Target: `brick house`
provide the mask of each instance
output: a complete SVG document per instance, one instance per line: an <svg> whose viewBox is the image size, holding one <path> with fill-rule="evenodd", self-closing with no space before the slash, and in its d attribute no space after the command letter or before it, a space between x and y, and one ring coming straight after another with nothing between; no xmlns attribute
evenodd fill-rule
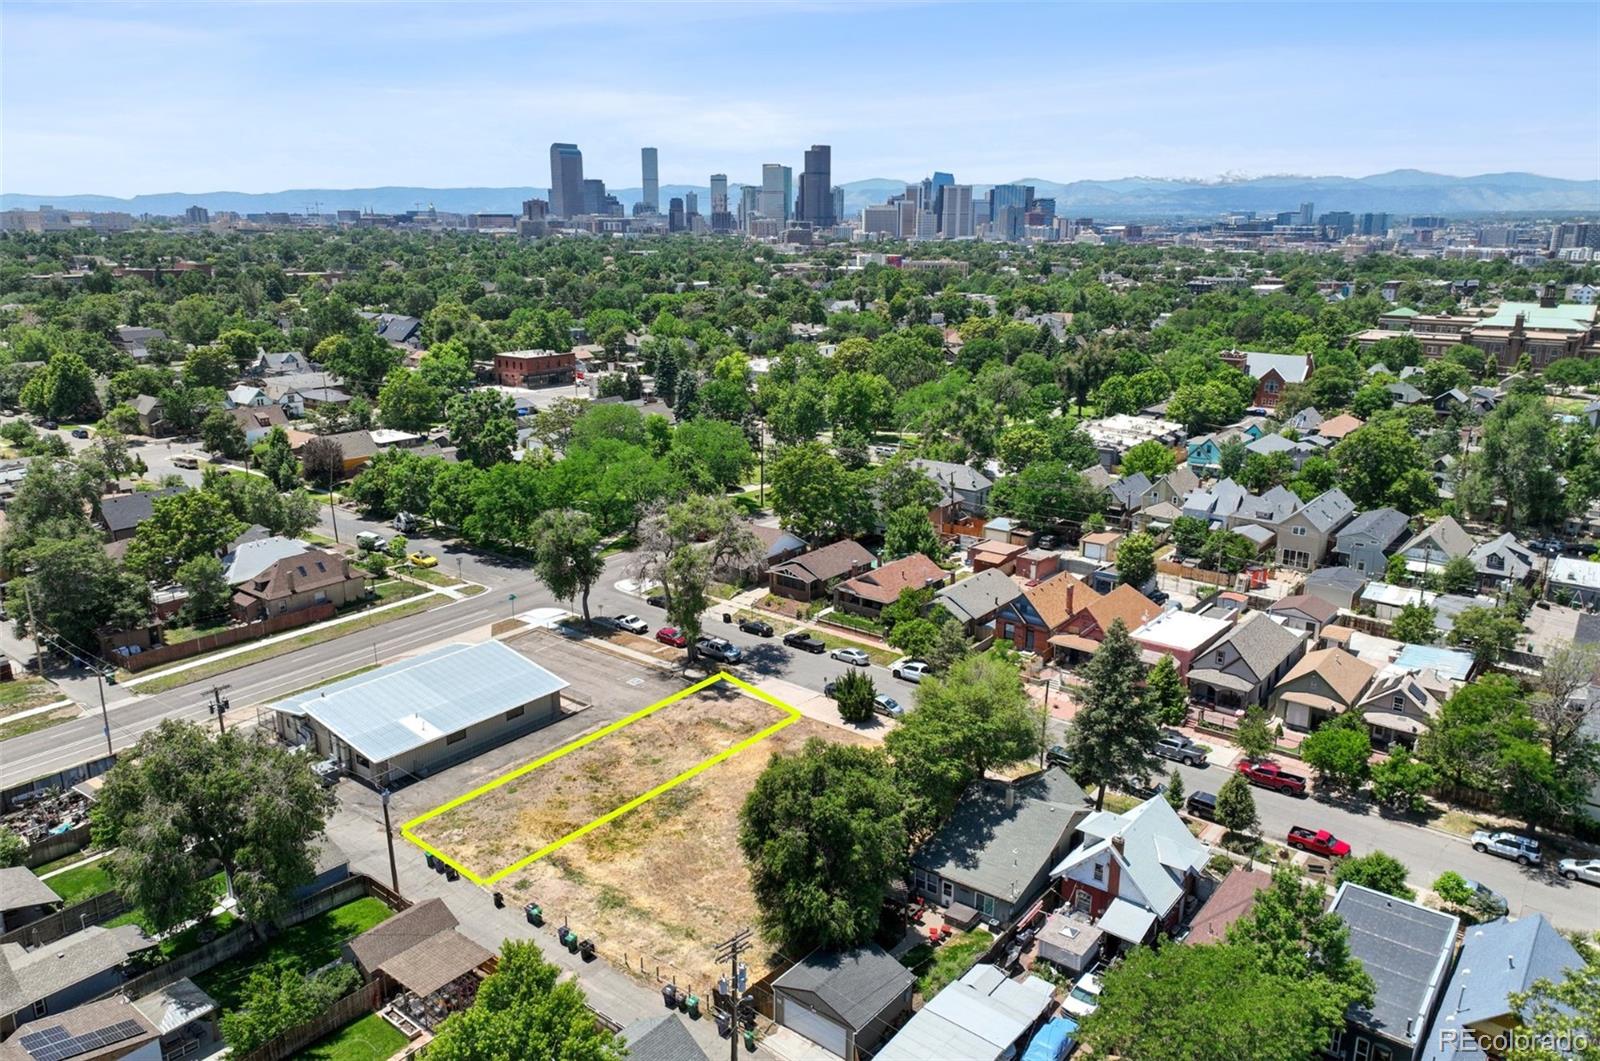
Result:
<svg viewBox="0 0 1600 1061"><path fill-rule="evenodd" d="M1055 654L1049 638L1062 630L1070 619L1096 593L1071 573L1061 572L1035 585L1025 587L1020 596L1004 605L995 616L996 637L1010 641L1020 651L1034 652L1047 661Z"/></svg>
<svg viewBox="0 0 1600 1061"><path fill-rule="evenodd" d="M235 620L250 622L324 603L343 605L363 599L367 593L364 576L353 574L347 558L321 549L309 548L297 554L279 559L250 579L237 585L232 601L232 610Z"/></svg>
<svg viewBox="0 0 1600 1061"><path fill-rule="evenodd" d="M915 553L839 583L833 589L834 608L874 619L906 589L916 590L944 585L946 572L922 553Z"/></svg>
<svg viewBox="0 0 1600 1061"><path fill-rule="evenodd" d="M1161 613L1162 608L1129 584L1119 584L1109 593L1102 595L1087 595L1080 606L1050 641L1057 654L1065 652L1070 663L1091 656L1097 651L1112 624L1120 619L1130 632L1139 628Z"/></svg>
<svg viewBox="0 0 1600 1061"><path fill-rule="evenodd" d="M525 350L495 354L493 365L493 373L496 384L509 387L537 387L572 382L576 369L576 355L570 351Z"/></svg>
<svg viewBox="0 0 1600 1061"><path fill-rule="evenodd" d="M769 588L774 594L803 602L808 602L828 595L835 584L870 570L875 562L872 554L854 540L845 539L789 560L771 568L768 574Z"/></svg>

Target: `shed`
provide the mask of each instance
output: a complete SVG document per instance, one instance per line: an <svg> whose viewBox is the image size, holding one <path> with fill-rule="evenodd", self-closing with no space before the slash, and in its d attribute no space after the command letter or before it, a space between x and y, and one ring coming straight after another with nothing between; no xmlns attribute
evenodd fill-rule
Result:
<svg viewBox="0 0 1600 1061"><path fill-rule="evenodd" d="M845 952L815 951L781 975L772 985L775 1021L849 1061L854 1061L860 1050L870 1051L909 1015L915 978L909 970L881 948L870 942Z"/></svg>

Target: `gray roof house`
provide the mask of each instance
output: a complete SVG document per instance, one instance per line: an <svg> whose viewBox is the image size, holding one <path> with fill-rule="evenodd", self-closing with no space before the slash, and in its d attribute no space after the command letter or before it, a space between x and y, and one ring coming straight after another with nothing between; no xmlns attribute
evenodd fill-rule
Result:
<svg viewBox="0 0 1600 1061"><path fill-rule="evenodd" d="M707 1061L708 1056L685 1026L681 1017L675 1014L666 1013L659 1016L641 1019L624 1027L620 1033L627 1047L627 1055L630 1061Z"/></svg>
<svg viewBox="0 0 1600 1061"><path fill-rule="evenodd" d="M1415 405L1427 401L1427 396L1411 384L1403 382L1397 382L1387 385L1384 389L1395 397L1400 404L1407 405Z"/></svg>
<svg viewBox="0 0 1600 1061"><path fill-rule="evenodd" d="M1247 497L1252 495L1230 477L1212 485L1209 489L1192 492L1184 500L1181 506L1185 516L1202 519L1215 526L1221 526L1236 513Z"/></svg>
<svg viewBox="0 0 1600 1061"><path fill-rule="evenodd" d="M947 909L949 916L958 921L982 919L1004 925L1025 911L1044 889L1050 868L1069 850L1074 831L1090 810L1084 791L1058 766L1011 782L984 779L971 785L949 819L911 858L914 892Z"/></svg>
<svg viewBox="0 0 1600 1061"><path fill-rule="evenodd" d="M1153 493L1157 501L1170 503L1181 506L1181 502L1200 486L1200 478L1187 463L1180 463L1174 470L1156 481L1153 486Z"/></svg>
<svg viewBox="0 0 1600 1061"><path fill-rule="evenodd" d="M1030 974L1015 981L993 964L977 964L925 1004L877 1054L877 1061L924 1061L954 1059L965 1061L997 1061L1019 1057L1028 1037L1056 1007L1051 983Z"/></svg>
<svg viewBox="0 0 1600 1061"><path fill-rule="evenodd" d="M1319 636L1322 628L1336 620L1339 607L1323 598L1303 592L1282 598L1268 606L1267 613L1290 628L1304 631L1314 638Z"/></svg>
<svg viewBox="0 0 1600 1061"><path fill-rule="evenodd" d="M1346 1027L1335 1035L1327 1054L1344 1061L1387 1055L1398 1061L1417 1061L1427 1050L1426 1032L1440 1002L1453 954L1458 918L1358 885L1347 883L1340 886L1330 907L1348 926L1350 952L1362 962L1375 984L1373 1006L1353 1005L1347 1012Z"/></svg>
<svg viewBox="0 0 1600 1061"><path fill-rule="evenodd" d="M1280 434L1268 434L1246 444L1246 452L1268 457L1280 453L1288 455L1294 467L1297 471L1307 458L1317 453L1317 449L1304 442L1289 439Z"/></svg>
<svg viewBox="0 0 1600 1061"><path fill-rule="evenodd" d="M1247 525L1264 528L1275 533L1280 524L1302 506L1299 496L1282 486L1275 486L1260 495L1246 494L1242 499L1236 511L1226 522L1228 529L1238 531Z"/></svg>
<svg viewBox="0 0 1600 1061"><path fill-rule="evenodd" d="M1241 709L1265 704L1271 689L1305 652L1308 636L1304 631L1281 625L1266 614L1257 612L1235 625L1223 638L1195 658L1187 675L1191 696L1199 701L1227 709Z"/></svg>
<svg viewBox="0 0 1600 1061"><path fill-rule="evenodd" d="M1142 508L1153 499L1152 491L1154 485L1145 473L1139 472L1118 479L1109 484L1108 490L1113 502L1113 508L1123 514L1131 513Z"/></svg>
<svg viewBox="0 0 1600 1061"><path fill-rule="evenodd" d="M1001 608L1022 596L1023 590L1013 579L997 568L990 568L945 587L938 592L936 599L939 605L961 622L970 636L988 629L995 615Z"/></svg>
<svg viewBox="0 0 1600 1061"><path fill-rule="evenodd" d="M1529 989L1536 980L1563 981L1569 970L1582 967L1584 961L1565 937L1539 912L1513 921L1501 918L1468 929L1438 1014L1419 1057L1429 1061L1454 1061L1458 1058L1481 1058L1484 1052L1465 1042L1469 1038L1488 1042L1521 1024L1509 996Z"/></svg>
<svg viewBox="0 0 1600 1061"><path fill-rule="evenodd" d="M1390 506L1364 512L1356 516L1339 531L1335 539L1333 551L1335 561L1361 572L1381 573L1386 569L1389 554L1409 530L1409 517Z"/></svg>
<svg viewBox="0 0 1600 1061"><path fill-rule="evenodd" d="M970 512L981 511L987 507L989 493L993 485L990 479L966 465L948 462L919 459L911 460L912 465L920 470L938 485L944 491L943 502L954 503Z"/></svg>
<svg viewBox="0 0 1600 1061"><path fill-rule="evenodd" d="M124 979L123 966L131 956L154 945L138 925L128 924L114 927L90 926L47 945L26 951L20 943L0 943L0 1035L36 1019L60 1013L114 990Z"/></svg>
<svg viewBox="0 0 1600 1061"><path fill-rule="evenodd" d="M1318 597L1343 609L1354 609L1356 600L1369 579L1368 575L1343 566L1330 566L1316 569L1309 574L1302 585L1302 593Z"/></svg>
<svg viewBox="0 0 1600 1061"><path fill-rule="evenodd" d="M1302 434L1312 431L1322 423L1324 418L1315 407L1307 407L1294 414L1286 420L1284 426L1293 429Z"/></svg>
<svg viewBox="0 0 1600 1061"><path fill-rule="evenodd" d="M174 486L156 491L140 491L128 494L102 498L100 502L101 522L109 534L112 541L121 541L133 537L141 523L151 518L155 500L168 497L187 491L187 486Z"/></svg>
<svg viewBox="0 0 1600 1061"><path fill-rule="evenodd" d="M1355 505L1344 492L1336 488L1327 491L1305 504L1278 525L1277 560L1279 566L1311 570L1326 556L1333 537L1355 515Z"/></svg>
<svg viewBox="0 0 1600 1061"><path fill-rule="evenodd" d="M1468 556L1476 546L1474 540L1451 516L1444 516L1413 536L1400 547L1400 554L1406 557L1407 570L1418 573L1442 569L1451 558Z"/></svg>
<svg viewBox="0 0 1600 1061"><path fill-rule="evenodd" d="M895 958L871 941L845 952L815 951L780 975L772 984L774 1020L847 1061L855 1061L861 1051L872 1051L910 1014L916 977Z"/></svg>
<svg viewBox="0 0 1600 1061"><path fill-rule="evenodd" d="M62 900L49 885L24 866L0 867L0 933L10 931L37 919L60 905Z"/></svg>
<svg viewBox="0 0 1600 1061"><path fill-rule="evenodd" d="M1505 533L1490 541L1478 544L1468 553L1477 570L1480 588L1494 589L1527 581L1534 571L1535 557L1531 550L1519 543L1512 533Z"/></svg>

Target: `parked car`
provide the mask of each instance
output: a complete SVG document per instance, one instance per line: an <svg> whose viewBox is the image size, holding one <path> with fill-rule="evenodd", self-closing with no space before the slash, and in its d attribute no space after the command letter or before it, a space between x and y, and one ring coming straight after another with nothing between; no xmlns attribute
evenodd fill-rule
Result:
<svg viewBox="0 0 1600 1061"><path fill-rule="evenodd" d="M1515 833L1480 830L1472 835L1472 846L1478 853L1488 853L1516 861L1520 865L1538 864L1543 860L1539 841Z"/></svg>
<svg viewBox="0 0 1600 1061"><path fill-rule="evenodd" d="M57 421L48 419L42 422L42 425L45 430L57 430L59 425Z"/></svg>
<svg viewBox="0 0 1600 1061"><path fill-rule="evenodd" d="M874 701L874 711L896 719L903 717L905 710L895 699L885 694L878 694Z"/></svg>
<svg viewBox="0 0 1600 1061"><path fill-rule="evenodd" d="M925 662L914 660L905 660L897 663L892 667L891 672L894 677L913 683L919 683L932 672Z"/></svg>
<svg viewBox="0 0 1600 1061"><path fill-rule="evenodd" d="M371 531L362 531L357 533L356 540L359 549L366 551L386 551L389 543L384 536Z"/></svg>
<svg viewBox="0 0 1600 1061"><path fill-rule="evenodd" d="M591 627L607 631L620 631L621 627L616 618L608 616L592 616L590 620Z"/></svg>
<svg viewBox="0 0 1600 1061"><path fill-rule="evenodd" d="M773 636L774 628L765 621L753 618L746 618L739 622L738 627L741 631L765 638Z"/></svg>
<svg viewBox="0 0 1600 1061"><path fill-rule="evenodd" d="M1329 858L1348 857L1352 851L1348 842L1339 839L1327 830L1316 830L1293 825L1288 831L1286 841L1288 846Z"/></svg>
<svg viewBox="0 0 1600 1061"><path fill-rule="evenodd" d="M830 699L836 699L836 694L838 678L826 680L823 690L824 695Z"/></svg>
<svg viewBox="0 0 1600 1061"><path fill-rule="evenodd" d="M1265 760L1258 762L1251 762L1246 760L1239 763L1238 772L1246 777L1251 783L1264 788L1296 796L1305 796L1308 783L1304 777L1284 771L1276 762Z"/></svg>
<svg viewBox="0 0 1600 1061"><path fill-rule="evenodd" d="M641 635L649 632L649 625L641 618L632 614L626 614L617 618L618 627L628 632Z"/></svg>
<svg viewBox="0 0 1600 1061"><path fill-rule="evenodd" d="M1559 557L1562 553L1565 544L1559 539L1553 538L1536 539L1529 542L1527 547L1534 552L1549 557Z"/></svg>
<svg viewBox="0 0 1600 1061"><path fill-rule="evenodd" d="M870 659L862 649L844 647L835 649L828 655L832 658L854 666L866 666L870 665Z"/></svg>
<svg viewBox="0 0 1600 1061"><path fill-rule="evenodd" d="M1180 735L1165 737L1159 740L1152 750L1156 756L1195 767L1203 767L1207 765L1206 753L1198 744L1186 737Z"/></svg>
<svg viewBox="0 0 1600 1061"><path fill-rule="evenodd" d="M87 439L91 436L88 428L79 427L71 430L71 436L80 439Z"/></svg>
<svg viewBox="0 0 1600 1061"><path fill-rule="evenodd" d="M665 596L658 594L652 594L646 598L646 602L649 606L665 609L667 602Z"/></svg>
<svg viewBox="0 0 1600 1061"><path fill-rule="evenodd" d="M1147 594L1147 598L1153 603L1158 605L1164 605L1170 599L1170 595L1166 591L1155 590Z"/></svg>
<svg viewBox="0 0 1600 1061"><path fill-rule="evenodd" d="M725 639L713 637L702 637L695 644L695 651L698 655L723 663L734 664L740 662L742 658L742 653L740 649Z"/></svg>
<svg viewBox="0 0 1600 1061"><path fill-rule="evenodd" d="M1566 879L1572 881L1581 880L1591 884L1600 885L1600 859L1563 859L1558 864L1558 872Z"/></svg>
<svg viewBox="0 0 1600 1061"><path fill-rule="evenodd" d="M822 654L826 649L826 645L820 640L801 630L794 630L782 637L782 643L787 646L815 654Z"/></svg>
<svg viewBox="0 0 1600 1061"><path fill-rule="evenodd" d="M425 552L419 550L408 553L408 560L413 566L425 568L431 568L437 566L438 562L437 558Z"/></svg>
<svg viewBox="0 0 1600 1061"><path fill-rule="evenodd" d="M655 635L657 641L673 647L683 648L687 646L687 639L677 628L668 626L660 628Z"/></svg>
<svg viewBox="0 0 1600 1061"><path fill-rule="evenodd" d="M181 454L171 458L171 463L176 467L190 470L194 470L198 468L198 458L189 454Z"/></svg>
<svg viewBox="0 0 1600 1061"><path fill-rule="evenodd" d="M1464 883L1472 894L1471 905L1496 916L1503 916L1509 911L1509 904L1504 896L1490 888L1474 880L1463 878Z"/></svg>
<svg viewBox="0 0 1600 1061"><path fill-rule="evenodd" d="M1065 747L1061 745L1053 745L1046 751L1046 761L1047 765L1066 767L1070 765L1070 755Z"/></svg>
<svg viewBox="0 0 1600 1061"><path fill-rule="evenodd" d="M1217 802L1216 794L1203 791L1198 791L1188 796L1185 802L1185 809L1193 816L1209 821L1215 821Z"/></svg>
<svg viewBox="0 0 1600 1061"><path fill-rule="evenodd" d="M1102 987L1100 978L1094 970L1081 975L1063 1002L1063 1008L1075 1017L1086 1017L1098 1008Z"/></svg>
<svg viewBox="0 0 1600 1061"><path fill-rule="evenodd" d="M409 534L417 530L421 523L417 516L409 512L402 511L397 513L392 522L393 528L402 533Z"/></svg>

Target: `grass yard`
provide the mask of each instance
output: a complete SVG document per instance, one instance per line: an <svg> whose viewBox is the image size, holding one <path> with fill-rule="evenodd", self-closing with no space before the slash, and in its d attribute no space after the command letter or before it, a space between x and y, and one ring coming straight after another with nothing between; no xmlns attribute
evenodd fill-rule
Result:
<svg viewBox="0 0 1600 1061"><path fill-rule="evenodd" d="M379 583L374 588L374 600L344 609L346 614L379 605L415 597L430 592L426 587L395 579Z"/></svg>
<svg viewBox="0 0 1600 1061"><path fill-rule="evenodd" d="M87 864L58 874L45 881L67 905L113 889L111 878L103 858Z"/></svg>
<svg viewBox="0 0 1600 1061"><path fill-rule="evenodd" d="M62 694L50 683L42 679L25 675L18 660L16 670L18 677L11 681L0 683L0 718L12 714L51 703L61 698Z"/></svg>
<svg viewBox="0 0 1600 1061"><path fill-rule="evenodd" d="M900 960L918 976L917 989L925 1000L931 998L948 985L961 977L994 942L993 934L983 929L975 929L969 932L959 933L949 941L934 949L925 945L913 948ZM920 968L908 959L919 958ZM926 946L927 956L922 953Z"/></svg>
<svg viewBox="0 0 1600 1061"><path fill-rule="evenodd" d="M310 971L337 960L346 941L387 919L393 912L377 898L363 897L290 928L260 948L223 963L195 977L196 983L216 1000L224 1012L237 1007L242 999L247 979L256 969L283 961L291 963L302 971Z"/></svg>
<svg viewBox="0 0 1600 1061"><path fill-rule="evenodd" d="M72 704L53 711L44 712L8 722L0 722L0 741L6 740L41 730L80 717L84 712L78 704Z"/></svg>
<svg viewBox="0 0 1600 1061"><path fill-rule="evenodd" d="M425 568L408 566L401 569L406 577L435 586L446 587L455 587L461 585L461 581L453 575L437 568Z"/></svg>
<svg viewBox="0 0 1600 1061"><path fill-rule="evenodd" d="M823 621L835 623L843 626L879 637L883 635L883 624L879 621L855 614L837 610L827 612L819 618Z"/></svg>
<svg viewBox="0 0 1600 1061"><path fill-rule="evenodd" d="M227 629L232 623L227 621L203 626L169 626L164 629L162 635L166 643L179 643L191 640Z"/></svg>
<svg viewBox="0 0 1600 1061"><path fill-rule="evenodd" d="M297 1056L312 1061L384 1061L405 1047L410 1040L378 1013L371 1013L307 1048Z"/></svg>

